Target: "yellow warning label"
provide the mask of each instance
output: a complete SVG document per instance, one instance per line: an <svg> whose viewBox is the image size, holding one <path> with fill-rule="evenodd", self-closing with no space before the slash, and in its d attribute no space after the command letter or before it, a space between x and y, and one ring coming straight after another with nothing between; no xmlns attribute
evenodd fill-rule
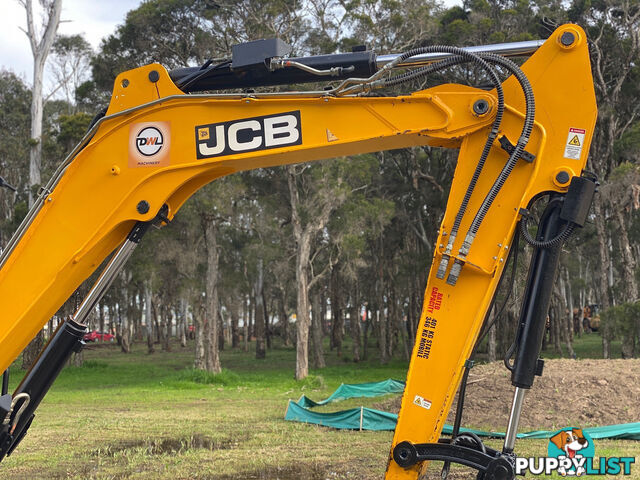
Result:
<svg viewBox="0 0 640 480"><path fill-rule="evenodd" d="M337 141L338 139L339 138L328 129L326 129L327 141L330 142Z"/></svg>
<svg viewBox="0 0 640 480"><path fill-rule="evenodd" d="M578 135L574 135L572 139L569 141L569 145L578 146L582 145L581 144Z"/></svg>

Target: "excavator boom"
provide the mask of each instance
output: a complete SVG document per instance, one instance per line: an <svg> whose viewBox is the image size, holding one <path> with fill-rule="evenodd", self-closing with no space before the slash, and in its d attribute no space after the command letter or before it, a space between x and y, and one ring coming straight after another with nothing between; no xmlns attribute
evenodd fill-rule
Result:
<svg viewBox="0 0 640 480"><path fill-rule="evenodd" d="M544 194L566 195L583 173L597 116L585 33L575 25L561 26L547 41L501 49L506 53L534 53L519 70L486 49L467 53L455 48L437 54L428 48L408 56L360 56L357 65L346 58L321 60L339 65L326 70L320 60L274 58L226 64L212 70L167 71L157 63L119 74L108 110L42 191L37 204L0 257L0 299L4 300L0 326L0 368L4 371L71 294L115 250L112 259L79 311L54 335L41 358L13 395L6 394L0 402L0 421L5 403L6 422L0 429L0 459L15 448L33 419L33 411L70 352L80 344L83 322L151 224L167 224L190 196L215 179L241 171L376 151L424 145L456 148L460 151L446 212L438 237L387 472L386 479L416 479L431 458L418 458L414 446L437 442L464 370L501 279L520 217L534 199ZM513 75L490 90L448 83L404 96L367 96L368 90L392 84L385 78L395 68L431 68L452 66L471 59L480 65L491 63L525 76ZM320 92L269 94L193 94L195 88L221 88L225 85L277 83L289 71L300 81L324 74L346 78L337 89ZM355 68L369 78L347 79ZM274 52L281 53L283 45L273 44ZM46 371L44 364L60 366ZM579 223L573 216L564 221Z"/></svg>

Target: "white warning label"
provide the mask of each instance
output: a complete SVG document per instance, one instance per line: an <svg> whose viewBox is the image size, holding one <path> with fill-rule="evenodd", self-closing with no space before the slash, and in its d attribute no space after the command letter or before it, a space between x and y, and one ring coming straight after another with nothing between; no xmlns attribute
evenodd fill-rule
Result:
<svg viewBox="0 0 640 480"><path fill-rule="evenodd" d="M583 148L586 131L587 130L575 128L570 128L565 148L564 155L565 158L574 159L579 159Z"/></svg>
<svg viewBox="0 0 640 480"><path fill-rule="evenodd" d="M419 395L415 395L415 397L413 403L423 408L428 409L427 410L431 408L431 402L425 399Z"/></svg>

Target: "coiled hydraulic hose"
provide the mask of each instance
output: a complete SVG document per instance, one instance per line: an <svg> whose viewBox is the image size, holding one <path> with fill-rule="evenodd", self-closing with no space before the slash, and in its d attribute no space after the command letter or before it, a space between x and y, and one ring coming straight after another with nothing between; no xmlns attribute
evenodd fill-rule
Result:
<svg viewBox="0 0 640 480"><path fill-rule="evenodd" d="M498 55L492 54L482 54L482 57L491 62L499 65L507 69L515 76L521 87L525 97L525 119L521 134L507 162L485 198L472 223L465 239L466 244L470 234L472 241L489 209L523 152L525 147L528 142L533 129L535 114L535 101L532 88L524 72L512 61ZM462 245L467 250L461 253L467 254L470 245Z"/></svg>
<svg viewBox="0 0 640 480"><path fill-rule="evenodd" d="M573 223L568 223L562 231L555 237L549 240L545 241L536 240L536 239L532 237L528 230L528 223L529 215L523 215L522 221L520 223L520 232L525 240L532 246L536 248L552 248L558 246L568 239L574 230L576 225Z"/></svg>
<svg viewBox="0 0 640 480"><path fill-rule="evenodd" d="M495 54L480 54L483 58L508 70L514 75L521 87L525 98L525 119L520 137L507 162L484 199L469 228L459 251L460 258L456 259L447 279L448 284L455 285L464 263L463 259L467 256L480 226L493 202L515 166L529 140L533 128L535 116L535 101L532 88L525 74L514 62Z"/></svg>
<svg viewBox="0 0 640 480"><path fill-rule="evenodd" d="M414 79L422 77L430 73L462 63L474 63L486 71L496 91L498 99L498 106L495 118L475 170L466 191L456 216L449 239L446 252L450 254L462 220L465 213L472 194L493 144L497 137L504 113L504 94L501 82L496 72L481 54L474 54L460 48L448 46L432 46L413 49L404 53L397 59L398 64L413 56L426 53L443 52L453 55L453 57L389 79L384 82L384 86L393 86ZM489 56L489 62L494 61Z"/></svg>

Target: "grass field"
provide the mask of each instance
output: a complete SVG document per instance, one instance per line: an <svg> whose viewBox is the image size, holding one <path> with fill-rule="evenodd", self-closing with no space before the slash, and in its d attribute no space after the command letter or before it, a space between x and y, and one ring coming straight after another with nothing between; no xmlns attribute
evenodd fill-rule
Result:
<svg viewBox="0 0 640 480"><path fill-rule="evenodd" d="M293 381L294 349L277 348L268 352L267 360L256 361L251 353L225 350L222 355L223 366L227 369L213 384L202 384L190 369L193 351L175 346L173 352L146 353L146 346L135 344L131 355L121 354L117 345L100 345L85 352L85 367L66 367L40 407L30 432L14 454L0 465L2 479L124 479L365 479L383 478L392 432L360 432L342 431L282 421L287 401L304 393L315 399L325 398L341 383L357 383L391 378L404 379L407 365L399 359L381 367L375 359L357 364L327 355L328 367L302 382ZM597 456L634 456L640 452L640 442L597 441ZM521 456L545 455L547 440L519 441L518 451ZM343 401L334 408L340 409L380 402L379 398ZM636 466L629 478L640 479L640 466ZM12 384L17 383L20 373L17 367L12 373ZM476 478L458 470L454 478ZM587 353L593 346L576 346L576 350ZM489 441L491 446L498 449L500 441ZM439 478L439 470L435 470L431 478Z"/></svg>

